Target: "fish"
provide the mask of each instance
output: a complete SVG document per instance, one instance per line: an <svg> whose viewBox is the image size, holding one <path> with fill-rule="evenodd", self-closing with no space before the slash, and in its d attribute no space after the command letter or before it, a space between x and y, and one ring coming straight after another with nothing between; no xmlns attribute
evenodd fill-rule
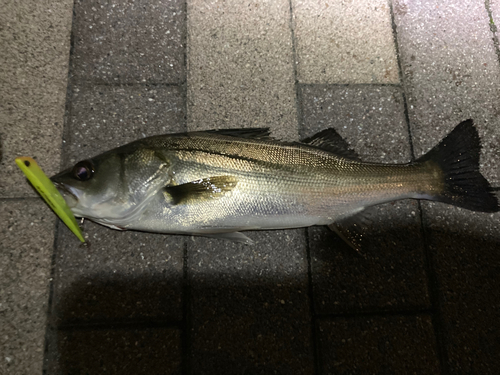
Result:
<svg viewBox="0 0 500 375"><path fill-rule="evenodd" d="M426 154L412 162L404 164L380 164L363 162L342 137L332 127L299 142L283 142L271 137L269 130L264 128L211 130L161 135L143 138L80 162L51 178L75 216L88 219L116 230L132 230L170 234L195 235L227 239L248 244L253 242L241 231L254 230L274 230L326 225L336 232L354 248L358 248L356 238L360 234L345 228L356 226L357 219L377 205L403 199L419 199L435 201L479 212L498 212L499 202L490 184L479 171L480 139L472 120L462 122L438 144Z"/></svg>

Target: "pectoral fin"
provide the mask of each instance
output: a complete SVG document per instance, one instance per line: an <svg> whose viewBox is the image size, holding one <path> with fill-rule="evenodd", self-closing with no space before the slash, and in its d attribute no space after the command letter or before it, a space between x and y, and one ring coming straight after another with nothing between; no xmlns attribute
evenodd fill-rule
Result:
<svg viewBox="0 0 500 375"><path fill-rule="evenodd" d="M165 198L175 204L195 203L203 200L220 198L236 187L238 180L233 176L215 176L193 181L183 184L175 186L169 186L164 188L164 192Z"/></svg>

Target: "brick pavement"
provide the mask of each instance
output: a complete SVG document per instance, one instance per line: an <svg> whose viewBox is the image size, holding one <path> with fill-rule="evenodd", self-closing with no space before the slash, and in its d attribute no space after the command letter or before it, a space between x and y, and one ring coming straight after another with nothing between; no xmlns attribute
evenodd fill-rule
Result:
<svg viewBox="0 0 500 375"><path fill-rule="evenodd" d="M221 240L114 231L86 221L84 231L91 246L82 246L61 223L53 230L55 220L24 185L18 172L12 171L1 187L2 227L2 270L7 270L0 315L8 323L3 330L5 356L0 364L9 373L27 373L36 365L48 374L88 373L203 374L236 373L344 373L495 374L500 372L500 304L500 214L479 214L439 204L409 200L380 206L361 258L326 228L318 228L248 233L257 245L250 247ZM483 140L482 171L495 186L500 186L500 106L500 55L495 20L500 20L498 1L373 1L212 1L101 2L76 0L74 6L64 122L52 127L57 141L32 142L29 151L53 172L53 154L61 155L61 169L78 160L144 136L184 130L265 126L282 139L297 140L333 126L366 162L410 162L430 148L462 120L473 117ZM26 135L6 127L3 165L16 154ZM40 244L20 235L30 219L43 244L42 252L34 251ZM28 366L22 354L30 340L28 352L40 351ZM18 266L28 256L28 269ZM27 203L32 210L17 213ZM46 333L43 327L48 309Z"/></svg>

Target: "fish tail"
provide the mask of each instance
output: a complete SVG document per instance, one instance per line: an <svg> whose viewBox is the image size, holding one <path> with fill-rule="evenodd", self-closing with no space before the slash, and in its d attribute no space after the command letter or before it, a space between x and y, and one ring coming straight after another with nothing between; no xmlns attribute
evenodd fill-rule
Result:
<svg viewBox="0 0 500 375"><path fill-rule="evenodd" d="M481 174L479 170L479 164L481 145L479 135L471 119L462 122L445 138L429 152L417 160L417 162L438 164L444 178L444 187L440 193L433 195L430 199L475 211L484 212L497 212L500 208L496 195L489 183Z"/></svg>

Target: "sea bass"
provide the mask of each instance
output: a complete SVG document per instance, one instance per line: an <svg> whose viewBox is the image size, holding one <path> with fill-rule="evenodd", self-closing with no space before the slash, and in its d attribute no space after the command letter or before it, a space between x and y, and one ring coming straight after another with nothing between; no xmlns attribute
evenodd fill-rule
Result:
<svg viewBox="0 0 500 375"><path fill-rule="evenodd" d="M461 123L440 143L425 155L410 164L379 164L362 162L335 130L328 129L300 142L280 142L270 137L268 129L215 130L155 136L138 140L83 161L51 178L63 196L75 216L85 218L115 229L219 237L250 243L250 239L239 231L294 228L328 224L332 228L373 206L387 202L408 198L433 200L480 212L495 212L499 210L499 204L489 183L479 172L480 139L472 121L468 120Z"/></svg>

